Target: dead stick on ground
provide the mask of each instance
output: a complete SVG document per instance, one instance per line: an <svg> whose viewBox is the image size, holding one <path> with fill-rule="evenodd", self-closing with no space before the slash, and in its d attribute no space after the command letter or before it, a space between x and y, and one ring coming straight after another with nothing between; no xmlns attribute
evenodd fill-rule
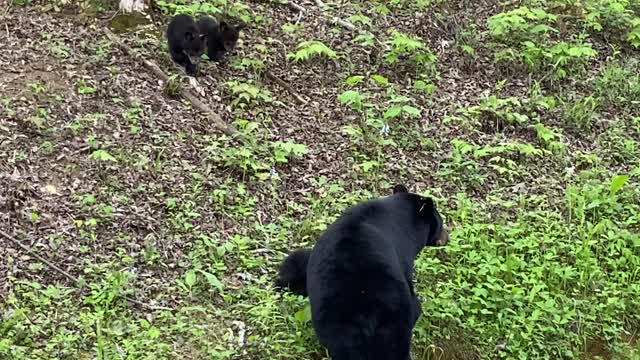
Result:
<svg viewBox="0 0 640 360"><path fill-rule="evenodd" d="M59 273L71 281L77 284L80 283L80 280L67 272L56 265L47 260L36 253L30 248L8 234L1 230L0 231L0 235L13 243L20 248ZM173 309L167 307L157 306L152 305L124 296L123 298L127 301L138 305L144 307L155 310L164 310L173 311Z"/></svg>
<svg viewBox="0 0 640 360"><path fill-rule="evenodd" d="M10 9L13 4L13 0L11 0L7 6L4 12L3 17L3 18L6 17Z"/></svg>
<svg viewBox="0 0 640 360"><path fill-rule="evenodd" d="M237 130L231 126L225 123L219 115L213 111L206 105L198 99L197 95L188 89L182 89L182 96L188 100L196 108L204 113L212 121L214 126L219 130L224 133L231 136L238 134ZM140 57L136 51L118 39L116 35L109 30L105 28L104 31L107 37L116 44L133 59L139 59ZM162 71L158 65L149 60L143 59L142 62L144 66L152 72L165 83L169 83L169 77Z"/></svg>
<svg viewBox="0 0 640 360"><path fill-rule="evenodd" d="M356 26L347 21L332 16L328 16L325 11L326 4L319 0L314 1L318 7L321 11L326 20L329 24L336 25L336 24L342 26L348 30L353 31L358 30ZM293 2L289 1L282 3L290 8L291 10L302 13L306 12L305 8Z"/></svg>
<svg viewBox="0 0 640 360"><path fill-rule="evenodd" d="M336 17L330 17L330 16L326 18L328 22L333 25L337 24L351 31L353 31L357 30L356 26L346 21Z"/></svg>
<svg viewBox="0 0 640 360"><path fill-rule="evenodd" d="M277 83L284 88L301 104L306 104L309 102L308 101L304 99L287 83L283 80L278 77L277 77L267 70L264 70L264 75L271 80Z"/></svg>
<svg viewBox="0 0 640 360"><path fill-rule="evenodd" d="M79 280L67 272L43 258L34 252L28 247L24 245L16 239L1 230L0 231L0 235L13 242L13 243L39 260L55 270L70 280L76 283L80 281Z"/></svg>
<svg viewBox="0 0 640 360"><path fill-rule="evenodd" d="M334 16L327 15L325 10L326 6L321 0L315 0L316 4L319 8L322 14L325 18L327 22L332 25L337 25L341 26L350 31L357 31L361 33L365 32L353 24L347 21ZM289 1L284 3L294 11L302 13L306 12L305 8L295 3ZM378 39L378 38L374 36L375 41L384 48L387 46Z"/></svg>
<svg viewBox="0 0 640 360"><path fill-rule="evenodd" d="M326 19L329 24L335 25L339 25L351 31L360 30L356 26L349 22L334 16L328 15L326 11L327 5L321 0L315 0L315 4L320 10L323 15Z"/></svg>
<svg viewBox="0 0 640 360"><path fill-rule="evenodd" d="M303 13L307 10L305 8L298 4L288 1L287 2L283 2L283 4L287 6L293 10L299 12Z"/></svg>

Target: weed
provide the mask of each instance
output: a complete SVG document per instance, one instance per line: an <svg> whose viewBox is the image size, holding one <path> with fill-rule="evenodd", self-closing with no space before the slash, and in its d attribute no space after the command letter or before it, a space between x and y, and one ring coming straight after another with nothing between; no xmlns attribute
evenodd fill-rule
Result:
<svg viewBox="0 0 640 360"><path fill-rule="evenodd" d="M531 126L535 131L538 139L544 147L555 153L563 153L566 149L566 145L562 142L563 136L561 133L553 130L541 123L538 123Z"/></svg>
<svg viewBox="0 0 640 360"><path fill-rule="evenodd" d="M272 142L266 141L266 133L260 129L257 123L244 120L239 120L235 122L239 127L243 137L245 140L241 146L237 147L222 146L226 143L228 143L232 140L224 136L212 141L210 146L205 149L213 161L224 165L234 167L246 174L256 177L261 180L279 177L275 168L277 164L288 163L290 159L303 156L308 151L305 145L291 142L284 142L280 141Z"/></svg>
<svg viewBox="0 0 640 360"><path fill-rule="evenodd" d="M598 53L582 38L571 42L563 41L554 41L550 34L558 32L553 26L558 16L547 13L544 9L536 8L521 7L517 9L492 16L488 21L490 36L497 41L496 61L500 62L507 61L516 61L526 65L533 71L549 71L554 73L557 78L565 78L570 68L582 66Z"/></svg>
<svg viewBox="0 0 640 360"><path fill-rule="evenodd" d="M617 104L633 105L635 100L640 97L640 75L636 72L638 65L632 62L626 66L618 61L614 61L605 65L601 70L595 81L595 88L599 97L604 99L610 103Z"/></svg>
<svg viewBox="0 0 640 360"><path fill-rule="evenodd" d="M294 60L296 62L308 61L310 59L317 57L325 57L331 59L337 58L337 54L331 49L319 40L303 41L298 45L295 53L291 53L287 54L287 57Z"/></svg>
<svg viewBox="0 0 640 360"><path fill-rule="evenodd" d="M239 1L215 0L211 0L204 2L185 3L183 2L174 2L159 0L154 4L165 13L172 15L182 13L194 15L202 13L206 14L215 15L225 14L234 18L239 18L246 22L253 20L249 6Z"/></svg>
<svg viewBox="0 0 640 360"><path fill-rule="evenodd" d="M272 101L271 92L268 90L258 87L254 80L246 82L234 81L230 81L226 83L235 98L232 100L231 105L239 109L246 109L262 103L267 103Z"/></svg>
<svg viewBox="0 0 640 360"><path fill-rule="evenodd" d="M429 49L423 41L417 38L395 30L392 30L390 39L385 42L389 45L389 49L384 55L385 61L390 64L394 64L400 61L402 58L407 57L417 68L421 72L425 72L433 73L435 70L435 63L437 62L437 58L433 52Z"/></svg>
<svg viewBox="0 0 640 360"><path fill-rule="evenodd" d="M78 86L78 93L82 95L86 95L95 93L97 90L94 86L86 84L84 81L80 81L77 86Z"/></svg>
<svg viewBox="0 0 640 360"><path fill-rule="evenodd" d="M398 182L437 201L452 240L446 248L424 250L416 262L416 292L424 307L412 336L412 359L637 359L640 322L640 185L640 83L638 2L634 0L533 0L498 2L448 2L439 0L327 1L322 11L308 2L295 2L308 10L297 14L286 1L155 1L154 8L169 16L179 13L241 19L249 25L242 54L207 68L226 80L218 84L209 77L195 79L206 95L201 99L240 130L238 137L210 133L183 103L157 97L158 84L141 75L135 61L111 61L122 56L91 16L82 32L69 31L77 21L56 13L62 5L106 7L103 0L14 1L5 15L8 25L21 24L24 31L0 31L7 42L21 44L23 32L40 34L37 43L3 53L2 62L12 66L0 76L0 228L80 280L79 285L62 278L46 264L8 243L0 252L0 359L327 359L311 325L308 300L272 289L279 263L291 249L313 246L320 235L347 207L370 198L388 195ZM167 67L162 21L120 36L144 57ZM299 105L272 93L283 84L260 81L267 69L296 90L303 100ZM176 97L187 78L174 74L164 91ZM140 307L124 296L159 308Z"/></svg>
<svg viewBox="0 0 640 360"><path fill-rule="evenodd" d="M597 111L600 106L600 100L591 96L587 96L580 99L570 100L563 103L563 110L566 121L567 120L574 125L583 130L590 130L597 115Z"/></svg>

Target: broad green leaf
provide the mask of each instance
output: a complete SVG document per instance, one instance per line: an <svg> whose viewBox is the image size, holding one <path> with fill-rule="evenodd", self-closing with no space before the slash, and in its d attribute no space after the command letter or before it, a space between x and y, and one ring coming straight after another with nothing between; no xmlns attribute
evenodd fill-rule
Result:
<svg viewBox="0 0 640 360"><path fill-rule="evenodd" d="M351 76L345 80L345 84L346 83L350 85L353 85L361 82L365 77L361 75L354 75L356 76Z"/></svg>
<svg viewBox="0 0 640 360"><path fill-rule="evenodd" d="M412 106L406 105L402 107L403 112L404 112L414 117L418 117L421 115L421 111L417 108Z"/></svg>
<svg viewBox="0 0 640 360"><path fill-rule="evenodd" d="M373 74L372 76L371 74L371 79L375 81L375 82L383 85L387 85L389 83L387 78L383 76L377 74Z"/></svg>
<svg viewBox="0 0 640 360"><path fill-rule="evenodd" d="M208 272L201 270L199 271L204 275L208 282L210 286L211 286L221 292L223 291L223 285L218 279L216 276Z"/></svg>
<svg viewBox="0 0 640 360"><path fill-rule="evenodd" d="M395 117L399 116L402 110L402 107L400 106L394 106L387 109L384 114L384 118L387 119L395 118Z"/></svg>
<svg viewBox="0 0 640 360"><path fill-rule="evenodd" d="M626 183L629 179L629 175L618 175L612 178L609 196L614 196Z"/></svg>
<svg viewBox="0 0 640 360"><path fill-rule="evenodd" d="M190 288L194 286L196 282L197 276L196 278L196 273L194 270L190 270L186 273L185 278L185 284Z"/></svg>
<svg viewBox="0 0 640 360"><path fill-rule="evenodd" d="M117 161L114 157L104 150L96 150L89 156L92 158L96 160L103 161L112 161L116 162Z"/></svg>

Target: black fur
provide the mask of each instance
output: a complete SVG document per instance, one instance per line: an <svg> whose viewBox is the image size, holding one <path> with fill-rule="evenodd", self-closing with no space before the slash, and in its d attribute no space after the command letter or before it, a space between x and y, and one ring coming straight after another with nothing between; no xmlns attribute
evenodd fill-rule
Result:
<svg viewBox="0 0 640 360"><path fill-rule="evenodd" d="M283 262L277 283L281 285L289 284L291 291L298 291L303 283L299 280L306 274L306 290L310 300L313 326L321 343L327 347L333 360L409 360L412 330L421 313L421 304L414 290L412 281L414 259L424 246L445 245L448 241L448 235L432 199L407 192L406 187L399 185L394 188L394 194L388 197L364 202L346 210L319 238L311 253L298 250ZM298 269L307 261L306 271Z"/></svg>
<svg viewBox="0 0 640 360"><path fill-rule="evenodd" d="M187 74L194 76L197 74L197 67L200 57L204 52L206 40L206 34L200 32L194 20L190 15L184 14L180 14L173 17L167 28L167 36L170 54L173 60L178 64L184 67Z"/></svg>
<svg viewBox="0 0 640 360"><path fill-rule="evenodd" d="M238 40L240 31L245 26L241 24L234 26L224 21L217 22L214 18L207 16L199 17L197 24L201 32L207 35L207 54L210 60L219 62L223 59L225 52L231 52L234 50Z"/></svg>
<svg viewBox="0 0 640 360"><path fill-rule="evenodd" d="M275 283L275 287L281 289L285 288L294 293L300 295L307 296L306 281L306 271L309 258L311 254L311 249L300 249L290 253L280 266L279 275Z"/></svg>

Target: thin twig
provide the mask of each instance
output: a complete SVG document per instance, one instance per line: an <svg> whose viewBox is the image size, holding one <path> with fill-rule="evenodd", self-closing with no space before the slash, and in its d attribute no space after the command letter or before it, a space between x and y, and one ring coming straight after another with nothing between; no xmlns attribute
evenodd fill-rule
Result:
<svg viewBox="0 0 640 360"><path fill-rule="evenodd" d="M302 6L296 3L291 2L291 1L281 3L287 6L291 9L298 12L302 13L306 12L306 9Z"/></svg>
<svg viewBox="0 0 640 360"><path fill-rule="evenodd" d="M85 146L81 148L74 151L67 156L70 156L68 157L74 156L78 154L86 151L90 149L91 147L89 146ZM56 158L56 161L59 161L63 159L67 155L63 154L62 154Z"/></svg>
<svg viewBox="0 0 640 360"><path fill-rule="evenodd" d="M308 101L304 99L287 83L285 81L274 75L268 70L264 70L264 75L269 79L277 83L284 88L301 104L306 104L309 102Z"/></svg>
<svg viewBox="0 0 640 360"><path fill-rule="evenodd" d="M11 0L7 6L4 12L3 17L3 18L6 17L9 11L13 4L13 0Z"/></svg>
<svg viewBox="0 0 640 360"><path fill-rule="evenodd" d="M0 235L11 241L16 245L50 267L57 271L64 276L73 282L78 284L79 279L73 276L64 270L55 265L42 257L29 248L8 234L1 230L0 231Z"/></svg>
<svg viewBox="0 0 640 360"><path fill-rule="evenodd" d="M351 31L353 31L358 30L356 26L349 22L336 17L332 17L330 16L326 18L328 22L333 25L339 25Z"/></svg>
<svg viewBox="0 0 640 360"><path fill-rule="evenodd" d="M2 230L0 230L0 235L6 239L10 241L20 248L59 273L74 283L79 284L80 280L46 259L34 252L33 250ZM173 309L167 307L151 305L129 297L123 296L126 301L154 310L164 310L173 311Z"/></svg>
<svg viewBox="0 0 640 360"><path fill-rule="evenodd" d="M219 115L198 99L197 95L193 93L190 89L182 89L182 96L189 101L190 101L193 106L202 112L212 121L214 126L220 131L231 136L238 134L237 130L232 126L225 123ZM138 53L130 47L118 39L116 35L112 33L108 28L103 28L104 32L109 39L115 43L126 53L133 59L141 59ZM169 83L169 77L161 70L159 66L150 60L142 59L143 65L152 72L165 83Z"/></svg>
<svg viewBox="0 0 640 360"><path fill-rule="evenodd" d="M121 10L119 7L118 10L112 15L108 21L111 22L121 11Z"/></svg>

